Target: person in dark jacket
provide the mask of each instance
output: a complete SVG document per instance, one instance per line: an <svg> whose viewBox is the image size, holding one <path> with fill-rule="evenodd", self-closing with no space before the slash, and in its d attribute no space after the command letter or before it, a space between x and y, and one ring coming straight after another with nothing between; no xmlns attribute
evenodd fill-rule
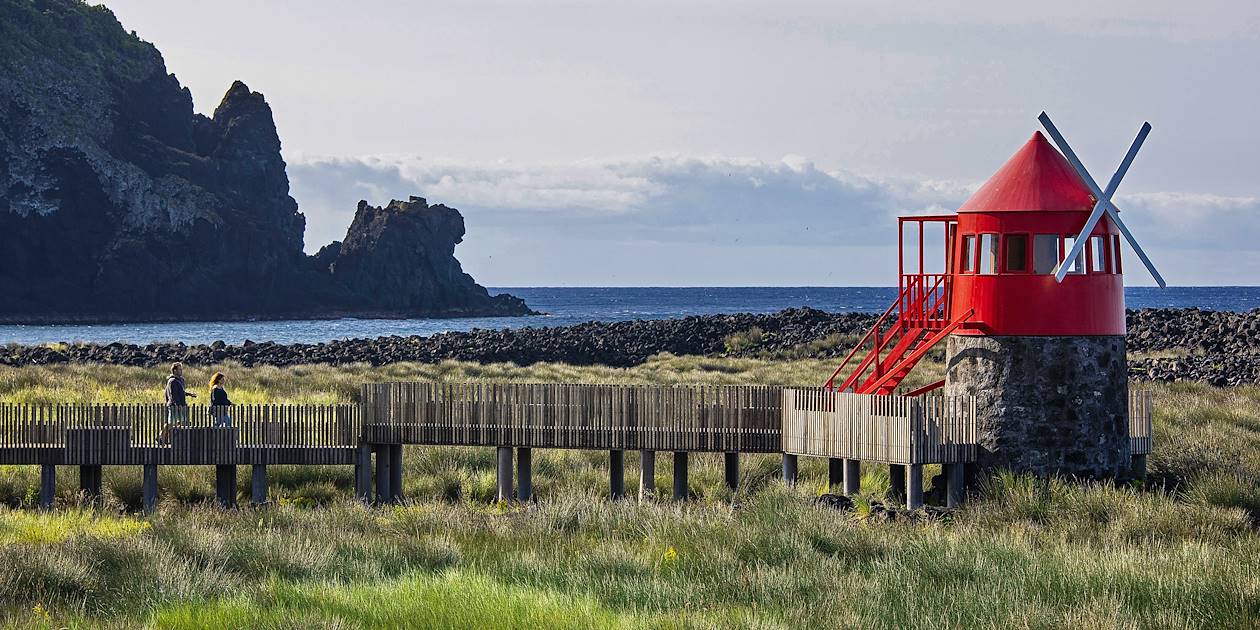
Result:
<svg viewBox="0 0 1260 630"><path fill-rule="evenodd" d="M165 393L165 399L168 410L168 421L161 432L157 441L161 444L169 444L171 426L188 425L188 407L187 398L197 396L193 393L187 392L182 372L182 364L177 362L172 365L166 382Z"/></svg>
<svg viewBox="0 0 1260 630"><path fill-rule="evenodd" d="M215 422L215 426L226 427L231 426L231 419L228 408L232 404L224 387L225 375L217 371L212 377L209 384L210 388L210 395L211 415Z"/></svg>

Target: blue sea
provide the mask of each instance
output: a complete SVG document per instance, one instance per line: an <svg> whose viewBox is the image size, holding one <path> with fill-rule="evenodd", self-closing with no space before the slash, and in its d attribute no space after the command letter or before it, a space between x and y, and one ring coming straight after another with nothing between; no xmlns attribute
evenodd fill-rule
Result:
<svg viewBox="0 0 1260 630"><path fill-rule="evenodd" d="M882 312L895 297L894 288L872 287L738 287L648 288L604 287L580 288L518 287L490 289L491 293L511 293L524 299L533 309L546 313L540 316L500 318L376 320L366 319L103 324L99 325L0 325L0 342L30 345L62 342L129 343L142 344L165 341L198 344L221 340L234 345L246 340L285 343L310 343L350 338L367 338L392 335L428 335L441 332L533 326L564 326L593 320L608 321L675 318L691 315L746 312L769 313L792 307L807 306L831 312ZM1128 308L1161 307L1197 307L1201 309L1243 311L1260 308L1260 287L1177 287L1173 288L1133 287L1125 289Z"/></svg>

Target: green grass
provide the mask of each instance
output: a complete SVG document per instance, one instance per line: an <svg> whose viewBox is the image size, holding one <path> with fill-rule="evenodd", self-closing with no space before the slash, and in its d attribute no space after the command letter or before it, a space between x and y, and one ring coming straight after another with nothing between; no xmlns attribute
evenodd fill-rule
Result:
<svg viewBox="0 0 1260 630"><path fill-rule="evenodd" d="M404 506L368 509L352 502L349 467L273 467L274 507L223 511L208 505L214 484L209 466L162 469L163 502L155 516L139 517L139 469L106 468L107 508L75 507L73 470L60 479L62 508L51 514L0 510L0 625L136 627L687 627L1256 627L1260 613L1260 389L1156 384L1156 446L1145 485L1047 483L1011 475L994 478L966 508L946 518L887 519L815 508L813 500L825 483L825 462L802 459L800 484L792 490L777 482L778 457L745 455L741 487L733 493L723 485L721 456L706 453L692 458L692 503L608 501L606 452L535 450L536 504L527 507L494 503L494 454L491 448L407 447ZM737 382L817 384L830 373L830 362L660 357L633 369L464 364L226 369L238 389L265 400L353 400L359 382L410 378L616 382ZM110 391L127 401L160 395L161 373L133 368L62 366L0 370L0 401L29 400ZM0 502L29 505L39 478L34 466L0 469ZM861 506L880 499L888 487L886 468L870 465L863 470ZM665 496L672 482L668 465L658 464L657 492ZM637 473L637 454L628 453L629 477Z"/></svg>
<svg viewBox="0 0 1260 630"><path fill-rule="evenodd" d="M364 363L341 366L309 365L282 368L269 366L245 367L232 363L203 367L185 367L189 391L205 396L209 378L216 370L226 373L232 401L243 404L270 402L307 403L356 402L361 383L404 380L527 382L643 383L659 384L688 383L789 385L814 387L822 385L835 368L836 359L780 358L739 358L659 355L635 367L578 366L556 363L540 363L525 367L509 363L482 364L447 360L437 364L399 363L376 367ZM162 402L166 375L165 368L146 368L110 365L63 364L15 368L0 365L0 403L109 402L113 403ZM941 379L944 370L939 361L924 361L905 382L908 388Z"/></svg>
<svg viewBox="0 0 1260 630"><path fill-rule="evenodd" d="M79 510L73 510L55 514L16 511L0 512L0 546L19 544L48 544L61 543L74 537L87 536L105 539L138 535L149 527L149 523L128 518Z"/></svg>
<svg viewBox="0 0 1260 630"><path fill-rule="evenodd" d="M724 348L727 353L739 353L756 347L762 344L765 338L764 330L759 327L753 327L746 330L728 335L724 340Z"/></svg>
<svg viewBox="0 0 1260 630"><path fill-rule="evenodd" d="M538 628L632 628L632 615L616 612L589 596L571 596L541 589L507 584L476 573L452 570L434 574L414 574L370 584L349 585L332 583L300 584L272 581L256 596L213 601L207 604L183 604L161 609L151 618L158 627L199 629L257 627L336 627L349 620L356 625L384 628L414 627L480 630L491 627L530 630Z"/></svg>

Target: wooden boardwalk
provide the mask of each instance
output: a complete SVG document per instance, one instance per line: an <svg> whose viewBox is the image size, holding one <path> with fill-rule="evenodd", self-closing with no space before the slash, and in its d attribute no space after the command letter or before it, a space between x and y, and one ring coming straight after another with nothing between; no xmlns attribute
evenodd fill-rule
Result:
<svg viewBox="0 0 1260 630"><path fill-rule="evenodd" d="M196 405L180 410L175 417L166 405L61 404L57 405L5 405L0 405L0 463L64 465L353 464L362 436L361 406L352 404L332 405L240 405L219 409ZM215 418L230 415L230 426L216 426ZM169 424L169 443L159 444L159 437Z"/></svg>
<svg viewBox="0 0 1260 630"><path fill-rule="evenodd" d="M861 462L889 464L895 487L904 482L909 506L921 504L923 464L944 464L953 505L961 500L963 465L976 459L976 412L973 398L878 396L765 386L674 385L605 385L538 383L413 383L364 384L358 404L324 405L240 405L224 408L196 406L174 410L164 405L65 404L35 405L0 404L0 465L42 465L41 504L51 505L57 465L79 465L82 489L99 494L101 465L143 465L145 507L150 510L156 501L158 465L216 465L221 503L235 504L236 466L253 466L253 500L265 502L268 464L354 465L356 495L368 501L374 486L377 501L402 499L403 444L497 447L499 497L532 497L532 448L606 450L610 458L610 497L624 496L624 451L640 450L640 492L654 491L655 453L673 452L675 498L687 498L688 452L724 452L728 486L738 487L740 453L782 453L784 481L795 483L798 455L828 458L829 483L855 493ZM1150 392L1132 391L1128 422L1134 463L1143 465L1152 445ZM513 465L520 482L513 494Z"/></svg>
<svg viewBox="0 0 1260 630"><path fill-rule="evenodd" d="M377 443L446 444L575 449L779 453L782 431L782 388L765 386L655 385L601 385L537 383L506 384L482 383L392 383L365 385L362 393L367 441Z"/></svg>

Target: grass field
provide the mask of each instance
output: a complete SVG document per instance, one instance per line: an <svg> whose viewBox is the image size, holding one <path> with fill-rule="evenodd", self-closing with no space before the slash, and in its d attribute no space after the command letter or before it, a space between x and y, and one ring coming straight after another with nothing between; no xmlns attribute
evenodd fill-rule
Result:
<svg viewBox="0 0 1260 630"><path fill-rule="evenodd" d="M150 518L138 517L139 469L106 469L108 509L73 508L74 472L60 480L63 507L52 514L0 507L0 624L41 626L350 628L402 626L476 628L629 627L1257 627L1260 612L1260 387L1221 389L1195 384L1156 385L1156 446L1145 486L1077 485L1007 476L992 480L966 508L946 518L887 521L861 509L888 489L886 469L866 468L858 511L847 514L813 506L825 478L823 462L802 460L800 485L790 490L777 481L778 457L746 455L741 487L733 493L722 484L721 456L698 456L692 466L693 503L607 501L607 454L576 451L535 451L536 504L525 507L493 503L493 448L409 447L406 452L406 506L368 509L352 502L349 467L277 467L271 477L278 506L224 511L203 504L214 492L210 468L163 469L161 509ZM628 371L546 364L530 367L464 364L226 369L234 399L241 401L351 401L362 381L407 379L818 384L831 372L827 361L660 357ZM123 402L160 400L162 372L119 367L0 368L0 401L107 400ZM0 469L0 502L15 508L33 502L38 473L32 466ZM668 466L658 465L658 487L665 493L672 483ZM925 382L941 369L933 364L918 377ZM207 380L204 370L190 373L190 384ZM627 454L628 475L636 473L636 456Z"/></svg>

